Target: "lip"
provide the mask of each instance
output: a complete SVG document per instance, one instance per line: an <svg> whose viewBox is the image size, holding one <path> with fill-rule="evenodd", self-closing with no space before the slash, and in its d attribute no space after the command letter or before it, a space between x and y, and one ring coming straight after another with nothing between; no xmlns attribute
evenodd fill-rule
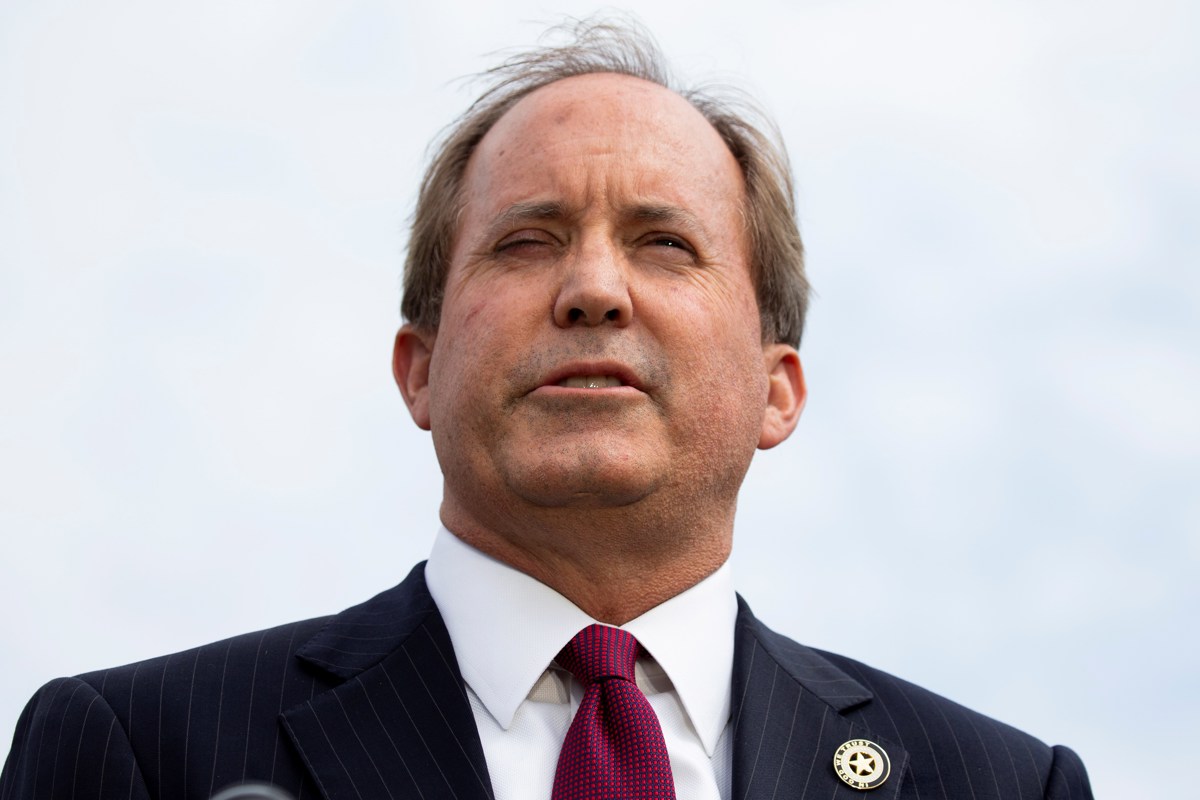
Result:
<svg viewBox="0 0 1200 800"><path fill-rule="evenodd" d="M610 361L590 361L586 362L573 362L561 366L547 374L535 391L550 390L561 392L623 392L631 389L641 392L644 388L637 375L625 365ZM557 385L570 377L600 376L614 377L621 381L622 386L597 388L570 388Z"/></svg>

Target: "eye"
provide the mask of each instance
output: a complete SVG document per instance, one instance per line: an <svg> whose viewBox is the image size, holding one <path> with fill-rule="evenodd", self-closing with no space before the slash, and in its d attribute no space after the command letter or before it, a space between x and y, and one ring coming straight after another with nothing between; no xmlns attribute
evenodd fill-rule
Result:
<svg viewBox="0 0 1200 800"><path fill-rule="evenodd" d="M665 265L690 266L696 262L697 258L696 250L687 239L676 234L663 232L651 232L640 237L636 244L643 257L657 263L661 263Z"/></svg>
<svg viewBox="0 0 1200 800"><path fill-rule="evenodd" d="M532 229L518 231L506 236L496 245L495 249L497 253L515 254L527 250L534 251L540 247L556 245L558 243L548 232Z"/></svg>
<svg viewBox="0 0 1200 800"><path fill-rule="evenodd" d="M654 246L679 249L683 250L689 253L693 252L691 247L681 238L670 234L651 234L647 239L647 243Z"/></svg>

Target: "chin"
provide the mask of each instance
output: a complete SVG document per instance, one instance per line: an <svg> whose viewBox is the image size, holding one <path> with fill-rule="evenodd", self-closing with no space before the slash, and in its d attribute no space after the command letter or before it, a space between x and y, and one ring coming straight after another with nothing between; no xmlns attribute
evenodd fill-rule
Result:
<svg viewBox="0 0 1200 800"><path fill-rule="evenodd" d="M665 470L632 463L627 459L610 460L596 457L594 453L585 459L551 459L540 461L528 469L509 470L507 482L512 492L533 505L549 508L615 508L632 505L648 497L661 485Z"/></svg>

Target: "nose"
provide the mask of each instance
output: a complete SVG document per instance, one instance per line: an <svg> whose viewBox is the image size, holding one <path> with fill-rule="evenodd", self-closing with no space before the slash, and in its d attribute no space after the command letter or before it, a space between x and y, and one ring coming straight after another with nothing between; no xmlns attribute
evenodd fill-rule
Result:
<svg viewBox="0 0 1200 800"><path fill-rule="evenodd" d="M555 302L553 312L555 324L561 327L585 326L592 327L607 323L622 327L629 324L632 318L632 305L626 269L619 254L610 246L590 248L581 252L563 267L566 271Z"/></svg>

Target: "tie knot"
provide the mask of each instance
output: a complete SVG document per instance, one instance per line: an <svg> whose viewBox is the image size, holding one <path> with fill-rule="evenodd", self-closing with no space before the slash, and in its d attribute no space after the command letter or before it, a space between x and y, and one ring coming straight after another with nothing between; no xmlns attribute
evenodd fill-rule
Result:
<svg viewBox="0 0 1200 800"><path fill-rule="evenodd" d="M631 682L635 680L634 671L638 650L638 642L634 636L622 630L598 624L594 624L585 628L573 637L557 656L558 664L567 669L585 686L607 678L620 678Z"/></svg>

